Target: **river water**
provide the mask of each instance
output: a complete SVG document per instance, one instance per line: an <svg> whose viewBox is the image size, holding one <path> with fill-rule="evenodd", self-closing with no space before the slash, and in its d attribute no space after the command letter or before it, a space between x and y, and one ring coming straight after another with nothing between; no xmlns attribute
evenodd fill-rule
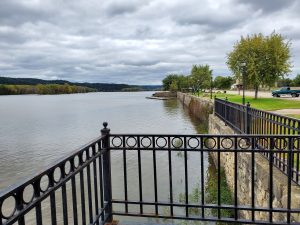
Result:
<svg viewBox="0 0 300 225"><path fill-rule="evenodd" d="M146 99L145 97L150 96L152 92L118 93L95 93L64 95L36 95L0 96L0 190L31 174L65 154L82 145L99 135L103 120L107 121L112 133L136 133L185 134L206 133L205 124L199 122L189 115L188 111L176 100L163 101ZM188 156L190 192L191 195L198 191L200 171L199 157ZM159 198L163 200L168 192L166 182L168 164L163 155L158 158L158 171L160 171L158 182ZM180 200L184 188L181 174L182 174L183 159L179 154L173 157L178 166L174 170L173 174L177 176L174 180L174 199ZM122 197L120 177L113 175L113 197ZM112 154L112 172L123 170L120 166L121 160L120 154ZM135 156L129 157L128 168L130 174L136 166ZM134 196L137 192L135 191L134 180L129 181L129 195ZM144 192L145 198L153 195L153 190L147 188L147 183ZM150 179L152 172L147 170L142 172L145 180ZM206 154L204 168L206 175L210 165ZM145 154L142 159L147 162L147 155Z"/></svg>

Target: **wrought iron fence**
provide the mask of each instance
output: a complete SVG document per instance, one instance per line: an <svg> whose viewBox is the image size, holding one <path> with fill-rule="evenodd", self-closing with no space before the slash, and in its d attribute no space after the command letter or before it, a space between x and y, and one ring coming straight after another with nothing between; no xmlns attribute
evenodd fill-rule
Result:
<svg viewBox="0 0 300 225"><path fill-rule="evenodd" d="M51 165L31 178L1 191L0 194L0 225L19 224L19 225L32 224L40 225L45 224L50 224L54 225L59 224L97 224L110 218L110 205L108 204L109 192L111 188L106 185L109 183L109 154L107 150L107 140L103 136L94 140L63 159ZM107 129L103 129L104 134ZM57 217L61 214L61 218ZM30 217L25 217L30 214Z"/></svg>
<svg viewBox="0 0 300 225"><path fill-rule="evenodd" d="M33 210L36 224L102 224L112 221L113 216L150 217L168 219L177 219L197 221L210 221L245 224L300 224L299 218L300 210L292 197L295 191L293 181L293 154L299 154L299 136L271 135L200 135L110 134L106 122L102 131L102 136L76 151L72 154L47 168L36 176L5 190L0 193L0 225L19 224L29 224L25 216ZM273 197L274 185L273 174L275 169L273 160L275 154L285 154L287 161L286 199L279 208ZM268 180L269 193L267 203L260 205L257 201L257 161L262 153L269 154L268 169L264 179ZM221 167L224 162L224 154L231 155L233 160L232 169L233 175L232 202L227 202L223 200L224 193L221 185L223 177ZM217 174L216 179L209 180L216 185L215 202L208 201L205 178L206 174L205 167L207 154L214 156ZM240 170L240 159L247 155L250 159L250 170L247 179L250 193L242 193L238 186L246 180L239 180ZM199 198L195 201L191 199L191 188L190 177L196 173L199 177ZM175 196L175 180L180 178L183 182L181 199ZM200 159L197 168L189 166L190 161L196 157ZM164 163L167 169L165 175L161 175L160 163ZM238 197L243 194L249 197L248 202L241 202ZM177 166L175 158L181 153L182 164ZM32 187L32 195L28 198L24 194L28 188ZM40 206L50 197L50 208ZM57 214L62 211L62 221L58 222ZM45 217L50 209L49 221L45 222ZM247 212L249 217L242 216L241 212ZM230 211L225 216L223 211ZM119 168L113 170L114 165ZM282 146L281 141L287 144ZM48 182L43 182L45 177ZM111 161L117 159L116 163ZM260 216L265 213L265 217Z"/></svg>
<svg viewBox="0 0 300 225"><path fill-rule="evenodd" d="M215 115L224 121L226 125L230 126L235 132L240 133L248 134L271 135L281 135L279 134L288 135L286 134L299 135L300 133L300 120L277 114L260 110L253 108L251 108L249 102L247 105L243 105L230 102L226 99L224 100L215 98ZM278 153L274 155L274 165L278 168L284 173L287 174L287 159L285 153ZM293 179L296 183L300 184L299 178L300 174L299 170L300 162L300 154L295 154L293 160L292 167ZM279 143L283 148L288 144L280 139ZM263 154L267 157L269 157L269 154L265 153ZM300 145L300 143L296 144ZM261 146L257 146L258 148Z"/></svg>
<svg viewBox="0 0 300 225"><path fill-rule="evenodd" d="M273 134L287 134L300 135L300 120L293 118L257 109L251 108L249 102L247 105L243 105L227 101L227 97L225 100L217 98L215 98L215 115L224 120L225 124L233 128L236 132L240 133L251 134L264 134L268 135Z"/></svg>

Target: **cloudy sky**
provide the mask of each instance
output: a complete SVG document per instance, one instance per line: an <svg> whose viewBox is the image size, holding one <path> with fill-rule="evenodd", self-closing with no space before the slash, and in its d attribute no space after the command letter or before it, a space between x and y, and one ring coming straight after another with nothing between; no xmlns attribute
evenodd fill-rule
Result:
<svg viewBox="0 0 300 225"><path fill-rule="evenodd" d="M231 50L234 43L243 35L261 32L266 35L270 34L274 30L281 33L292 42L292 53L293 71L290 76L294 76L300 72L300 0L75 0L0 0L0 76L23 77L30 77L46 79L64 79L72 81L102 82L140 84L160 84L163 77L170 73L179 73L188 74L193 64L209 64L214 71L214 76L221 75L231 75L226 65L226 54Z"/></svg>

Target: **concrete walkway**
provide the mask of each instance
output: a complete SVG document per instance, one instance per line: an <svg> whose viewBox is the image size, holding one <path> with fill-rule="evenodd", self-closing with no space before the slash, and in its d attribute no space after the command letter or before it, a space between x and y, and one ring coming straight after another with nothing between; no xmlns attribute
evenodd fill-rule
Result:
<svg viewBox="0 0 300 225"><path fill-rule="evenodd" d="M287 115L291 114L295 115L300 114L300 109L280 109L282 110L278 110L272 111L272 112L283 115Z"/></svg>

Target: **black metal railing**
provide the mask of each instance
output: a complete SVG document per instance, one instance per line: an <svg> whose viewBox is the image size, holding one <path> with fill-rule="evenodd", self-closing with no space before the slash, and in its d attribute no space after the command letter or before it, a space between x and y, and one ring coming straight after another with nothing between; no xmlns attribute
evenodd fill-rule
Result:
<svg viewBox="0 0 300 225"><path fill-rule="evenodd" d="M293 118L253 108L251 108L249 102L247 105L243 105L230 102L226 99L224 100L215 98L215 115L224 121L226 125L230 126L235 132L243 134L275 135L300 135L300 120ZM286 174L288 173L287 168L287 159L285 154L281 153L274 154L274 165ZM300 177L300 173L299 169L300 165L300 154L295 154L293 159L292 166L293 179L296 183L300 184L299 177ZM287 143L280 140L280 146L284 148L286 147ZM269 157L269 154L265 153L263 154L267 157ZM296 144L300 145L300 143Z"/></svg>
<svg viewBox="0 0 300 225"><path fill-rule="evenodd" d="M108 129L104 128L102 131L102 137L98 138L61 160L49 166L45 170L30 178L9 188L5 189L0 192L0 225L19 224L19 225L30 224L35 224L39 225L46 224L100 224L101 221L109 220L111 215L107 212L111 211L110 206L108 203L111 197L109 190L111 190L110 183L110 169L107 136ZM25 217L30 214L27 218Z"/></svg>
<svg viewBox="0 0 300 225"><path fill-rule="evenodd" d="M148 217L168 219L177 219L199 221L210 221L245 224L300 224L297 220L300 210L292 197L295 193L293 178L293 160L294 154L299 154L299 137L290 135L196 135L110 134L106 122L100 137L63 159L47 168L36 176L5 190L0 193L0 225L21 224L29 224L26 216L31 212L36 224L103 224L107 222L111 222L114 216ZM273 160L275 154L285 154L287 163L286 197L279 206L273 197L274 185L273 174L275 169ZM269 161L264 179L268 180L269 194L267 198L267 203L261 204L256 201L258 194L256 193L258 185L257 173L260 168L256 163L262 152L269 154ZM232 166L233 176L232 201L224 200L222 167L225 153L231 155L233 162ZM217 198L213 201L208 200L208 191L206 187L207 177L207 155L212 155L215 160L217 177L208 181L217 187L213 195ZM240 180L240 159L246 155L250 157L249 168L249 173L246 180ZM191 197L193 187L191 181L192 176L199 176L199 196L196 200ZM244 181L249 188L249 193L244 193L238 188ZM242 194L248 196L248 202L241 202L238 197ZM28 197L25 193L32 186L32 195ZM248 212L249 218L241 216L241 212ZM288 143L284 148L280 145L280 141ZM47 200L50 207L41 207ZM198 163L190 164L197 158ZM177 196L178 191L183 194ZM227 210L230 214L223 214ZM265 213L266 218L260 216Z"/></svg>

